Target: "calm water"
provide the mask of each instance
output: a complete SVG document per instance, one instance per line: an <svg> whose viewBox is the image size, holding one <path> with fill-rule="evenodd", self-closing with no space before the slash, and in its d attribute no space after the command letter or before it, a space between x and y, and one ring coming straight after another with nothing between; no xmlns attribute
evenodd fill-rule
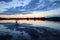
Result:
<svg viewBox="0 0 60 40"><path fill-rule="evenodd" d="M37 20L18 20L16 24L16 20L0 20L0 40L60 40L60 22L51 21L47 21Z"/></svg>
<svg viewBox="0 0 60 40"><path fill-rule="evenodd" d="M19 20L17 21L19 25L20 24L29 24L34 27L47 27L56 29L60 29L60 22L51 21L47 21L37 20ZM10 24L15 23L16 25L16 20L0 20L0 25L3 26L4 26L6 22L7 26L10 22ZM1 25L1 23L2 23L2 24ZM22 26L23 26L24 25L22 25Z"/></svg>

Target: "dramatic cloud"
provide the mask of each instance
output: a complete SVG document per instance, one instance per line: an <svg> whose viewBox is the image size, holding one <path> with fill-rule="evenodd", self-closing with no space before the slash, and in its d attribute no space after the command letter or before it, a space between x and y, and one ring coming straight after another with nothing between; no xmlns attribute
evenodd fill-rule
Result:
<svg viewBox="0 0 60 40"><path fill-rule="evenodd" d="M11 0L13 1L9 0L0 0L0 13L9 13L10 14L15 13L13 14L18 13L23 13L21 14L26 13L36 11L47 11L52 10L58 8L60 8L60 0ZM6 4L7 1L11 1L7 3ZM6 2L1 2L4 1Z"/></svg>

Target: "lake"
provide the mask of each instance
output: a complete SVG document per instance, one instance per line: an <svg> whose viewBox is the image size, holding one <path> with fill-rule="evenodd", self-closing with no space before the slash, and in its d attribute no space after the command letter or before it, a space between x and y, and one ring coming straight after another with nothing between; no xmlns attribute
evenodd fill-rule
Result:
<svg viewBox="0 0 60 40"><path fill-rule="evenodd" d="M60 22L50 21L44 20L46 21L38 20L17 20L17 22L16 24L16 20L0 20L0 40L60 40Z"/></svg>

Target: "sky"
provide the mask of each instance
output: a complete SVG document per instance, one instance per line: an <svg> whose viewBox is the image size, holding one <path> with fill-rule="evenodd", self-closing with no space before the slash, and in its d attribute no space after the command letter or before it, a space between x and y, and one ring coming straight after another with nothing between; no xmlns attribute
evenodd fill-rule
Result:
<svg viewBox="0 0 60 40"><path fill-rule="evenodd" d="M60 18L60 0L0 0L0 15L21 15L19 14L23 15L27 15L30 16L28 15L33 16L33 15L36 16L48 16L46 17L52 16L50 17L55 16L59 16Z"/></svg>

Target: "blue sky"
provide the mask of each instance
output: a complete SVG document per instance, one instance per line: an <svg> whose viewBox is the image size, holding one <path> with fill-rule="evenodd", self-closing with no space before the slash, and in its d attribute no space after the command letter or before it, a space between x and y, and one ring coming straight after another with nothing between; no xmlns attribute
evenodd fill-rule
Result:
<svg viewBox="0 0 60 40"><path fill-rule="evenodd" d="M56 9L58 9L59 12L60 6L60 0L0 0L0 14L30 14L31 13L32 15L33 12L47 12L48 10L48 12L52 10L55 10L55 12L57 12ZM57 13L60 14L60 12ZM48 14L50 14L49 12ZM54 15L54 12L53 13ZM41 14L42 13L40 13L40 14Z"/></svg>

